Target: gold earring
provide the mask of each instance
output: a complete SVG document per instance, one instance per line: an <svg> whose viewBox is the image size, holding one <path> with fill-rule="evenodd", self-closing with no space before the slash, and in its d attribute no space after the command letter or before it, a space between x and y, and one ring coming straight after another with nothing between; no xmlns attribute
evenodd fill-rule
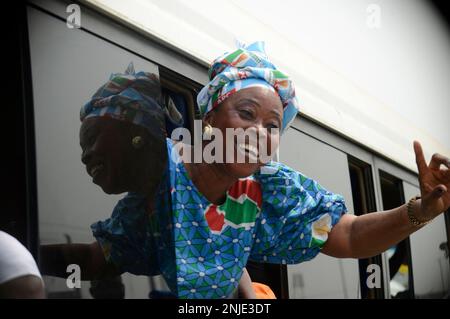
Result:
<svg viewBox="0 0 450 319"><path fill-rule="evenodd" d="M132 140L132 145L135 149L139 149L143 146L144 142L143 138L140 136L135 136Z"/></svg>
<svg viewBox="0 0 450 319"><path fill-rule="evenodd" d="M213 132L213 127L209 124L206 126L205 126L203 134L203 138L207 140L211 140Z"/></svg>

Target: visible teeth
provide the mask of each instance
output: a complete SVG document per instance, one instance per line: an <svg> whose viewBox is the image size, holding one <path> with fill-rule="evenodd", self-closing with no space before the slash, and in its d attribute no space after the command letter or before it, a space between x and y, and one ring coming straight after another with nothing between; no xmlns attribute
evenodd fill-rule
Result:
<svg viewBox="0 0 450 319"><path fill-rule="evenodd" d="M97 164L99 165L94 165L96 166L92 167L90 172L91 176L94 176L99 170L103 168L103 165L101 164Z"/></svg>
<svg viewBox="0 0 450 319"><path fill-rule="evenodd" d="M255 146L243 143L238 144L239 148L245 151L245 150L252 154L253 156L257 157L258 155L258 150Z"/></svg>

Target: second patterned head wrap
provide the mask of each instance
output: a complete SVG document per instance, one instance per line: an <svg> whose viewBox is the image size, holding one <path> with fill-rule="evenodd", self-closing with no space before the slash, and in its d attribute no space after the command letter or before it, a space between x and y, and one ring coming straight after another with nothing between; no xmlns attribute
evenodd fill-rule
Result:
<svg viewBox="0 0 450 319"><path fill-rule="evenodd" d="M295 95L295 89L291 80L287 75L280 71L271 63L266 54L264 48L264 42L256 42L248 46L244 46L231 53L227 53L214 60L209 70L209 77L210 81L199 93L197 99L201 114L204 116L209 112L222 103L228 97L240 90L251 87L268 87L277 93L281 100L283 107L283 121L281 131L282 134L295 118L299 110L298 100Z"/></svg>
<svg viewBox="0 0 450 319"><path fill-rule="evenodd" d="M159 136L165 132L165 118L166 110L161 101L161 89L159 79L157 75L145 72L135 72L133 64L131 62L124 74L120 73L112 74L108 82L99 88L90 101L83 106L80 111L80 121L92 117L107 117L132 123L146 128L149 132L155 136Z"/></svg>

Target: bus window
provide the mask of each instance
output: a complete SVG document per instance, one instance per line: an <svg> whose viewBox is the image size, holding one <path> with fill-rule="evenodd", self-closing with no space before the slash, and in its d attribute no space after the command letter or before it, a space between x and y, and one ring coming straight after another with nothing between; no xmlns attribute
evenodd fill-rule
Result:
<svg viewBox="0 0 450 319"><path fill-rule="evenodd" d="M113 73L123 73L131 61L136 71L145 71L160 75L162 94L167 105L174 106L168 110L170 118L166 124L169 138L173 129L180 127L189 128L192 136L193 125L196 114L196 97L201 85L170 70L161 67L153 62L152 57L126 49L121 44L110 39L97 37L96 33L89 32L83 28L76 31L67 28L65 21L31 6L27 13L28 20L34 107L35 117L36 158L39 222L39 242L41 246L74 243L91 243L95 241L90 230L90 225L97 221L108 219L116 203L125 195L106 195L90 181L80 160L81 151L79 141L80 122L79 117L80 108L109 77ZM168 288L162 276L143 278L127 274L107 280L84 281L79 289L68 287L65 278L50 276L47 272L44 276L48 298L153 298L166 296ZM131 33L129 39L139 39L139 35Z"/></svg>
<svg viewBox="0 0 450 319"><path fill-rule="evenodd" d="M411 256L409 237L388 250L390 281L390 290L391 298L401 299L408 298L414 298ZM401 180L381 170L379 171L383 208L385 211L400 206L405 203L404 194Z"/></svg>
<svg viewBox="0 0 450 319"><path fill-rule="evenodd" d="M201 118L196 102L196 98L198 93L202 87L201 85L169 69L160 66L159 69L160 81L161 79L162 94L166 106L174 105L180 119L178 122L166 120L167 136L171 136L174 129L181 127L188 128L192 136L194 136L194 120ZM176 119L176 115L171 117Z"/></svg>
<svg viewBox="0 0 450 319"><path fill-rule="evenodd" d="M348 156L349 168L353 198L353 202L355 215L361 215L377 211L376 210L375 194L373 187L373 180L370 165L354 157ZM383 299L384 297L383 277L380 281L381 283L381 288L368 288L367 283L368 276L371 275L367 271L369 265L374 264L378 265L383 270L381 254L373 257L364 259L359 259L359 271L360 279L361 299ZM380 275L384 275L382 271Z"/></svg>
<svg viewBox="0 0 450 319"><path fill-rule="evenodd" d="M303 132L302 127L307 123L307 119L299 118L294 121L294 125L283 136L278 160L288 166L315 180L327 189L344 197L349 214L353 214L352 192L348 167L348 159L347 154L332 146L323 140ZM358 260L353 258L339 259L320 253L312 260L298 264L291 264L287 265L288 288L289 298L296 299L314 299L318 298L351 299L358 298L359 293L358 271L359 273Z"/></svg>

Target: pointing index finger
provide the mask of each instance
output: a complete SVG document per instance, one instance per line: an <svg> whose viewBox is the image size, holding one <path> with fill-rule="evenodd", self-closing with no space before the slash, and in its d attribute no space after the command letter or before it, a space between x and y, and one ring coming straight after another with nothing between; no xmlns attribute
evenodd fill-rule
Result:
<svg viewBox="0 0 450 319"><path fill-rule="evenodd" d="M427 167L423 152L421 145L418 141L414 141L414 148L416 160L417 168L418 166L419 175L420 175L426 171Z"/></svg>

